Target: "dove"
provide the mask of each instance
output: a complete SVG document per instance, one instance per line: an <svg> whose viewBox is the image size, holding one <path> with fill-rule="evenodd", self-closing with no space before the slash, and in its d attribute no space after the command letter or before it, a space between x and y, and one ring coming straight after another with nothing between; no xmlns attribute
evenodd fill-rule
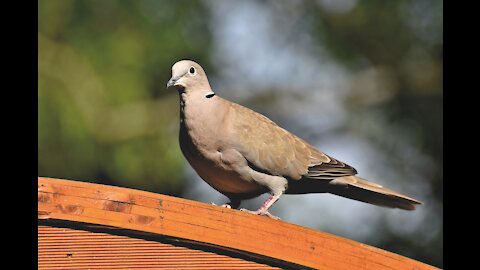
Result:
<svg viewBox="0 0 480 270"><path fill-rule="evenodd" d="M271 194L257 211L239 209L253 214L279 219L268 212L270 208L284 194L330 193L351 199L379 206L409 210L414 210L416 205L422 202L356 176L357 172L353 167L324 153L299 137L281 127L265 116L241 105L227 100L215 94L211 87L204 69L196 62L189 60L181 60L172 65L172 76L167 85L167 89L177 89L180 100L180 119L179 142L182 153L199 176L212 187L229 198L230 202L221 206L237 209L242 201L267 193Z"/></svg>

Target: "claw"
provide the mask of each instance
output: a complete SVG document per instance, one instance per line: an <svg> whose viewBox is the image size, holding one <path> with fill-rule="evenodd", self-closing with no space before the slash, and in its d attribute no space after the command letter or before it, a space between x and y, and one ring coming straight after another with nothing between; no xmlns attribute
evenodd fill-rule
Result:
<svg viewBox="0 0 480 270"><path fill-rule="evenodd" d="M232 209L231 205L227 203L226 204L220 205L220 206L221 207L229 209ZM219 206L219 205L215 204L216 203L211 202L212 205Z"/></svg>
<svg viewBox="0 0 480 270"><path fill-rule="evenodd" d="M248 209L243 208L239 210L245 212L246 212L257 215L266 216L273 219L278 220L280 220L280 218L271 214L266 210L261 208L255 211L248 210Z"/></svg>
<svg viewBox="0 0 480 270"><path fill-rule="evenodd" d="M230 204L224 204L219 207L221 207L229 209L233 209L232 208Z"/></svg>

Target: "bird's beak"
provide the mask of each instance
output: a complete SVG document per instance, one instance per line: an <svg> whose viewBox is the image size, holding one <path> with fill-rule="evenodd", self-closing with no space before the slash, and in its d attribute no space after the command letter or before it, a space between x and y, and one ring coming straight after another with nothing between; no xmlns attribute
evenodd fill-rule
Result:
<svg viewBox="0 0 480 270"><path fill-rule="evenodd" d="M169 88L175 85L176 81L181 77L172 77L167 83L166 85L168 89Z"/></svg>

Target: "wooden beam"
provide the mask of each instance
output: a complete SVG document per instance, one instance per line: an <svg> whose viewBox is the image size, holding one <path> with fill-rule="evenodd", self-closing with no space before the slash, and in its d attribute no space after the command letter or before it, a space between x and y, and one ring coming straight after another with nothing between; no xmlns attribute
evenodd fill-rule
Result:
<svg viewBox="0 0 480 270"><path fill-rule="evenodd" d="M38 219L55 219L94 224L114 227L176 238L180 241L190 241L209 246L214 246L249 254L255 257L272 258L273 260L318 269L344 269L348 270L365 269L379 270L388 269L439 269L406 257L347 239L308 228L264 217L194 201L143 191L111 186L59 179L38 177Z"/></svg>

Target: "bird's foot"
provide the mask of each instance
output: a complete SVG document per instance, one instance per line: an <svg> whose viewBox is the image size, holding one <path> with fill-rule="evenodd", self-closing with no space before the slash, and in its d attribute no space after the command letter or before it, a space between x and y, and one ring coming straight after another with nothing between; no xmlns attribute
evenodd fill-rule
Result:
<svg viewBox="0 0 480 270"><path fill-rule="evenodd" d="M239 210L245 212L246 212L257 215L266 216L273 219L278 220L280 220L280 218L271 214L266 210L261 208L255 211L248 210L248 209L243 208Z"/></svg>
<svg viewBox="0 0 480 270"><path fill-rule="evenodd" d="M220 205L220 206L221 207L229 209L232 209L232 206L230 204L226 203L227 204ZM212 205L219 206L219 205L215 204L216 203L211 202Z"/></svg>
<svg viewBox="0 0 480 270"><path fill-rule="evenodd" d="M229 209L232 209L232 206L229 204L227 203L220 206L221 207Z"/></svg>

